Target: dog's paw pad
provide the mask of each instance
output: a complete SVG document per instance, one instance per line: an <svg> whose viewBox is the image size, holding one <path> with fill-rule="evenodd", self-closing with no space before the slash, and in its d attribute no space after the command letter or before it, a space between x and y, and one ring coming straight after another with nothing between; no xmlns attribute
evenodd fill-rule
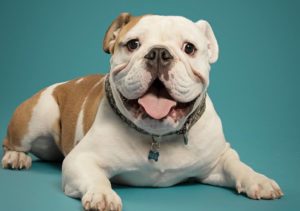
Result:
<svg viewBox="0 0 300 211"><path fill-rule="evenodd" d="M274 180L270 179L263 175L256 173L254 173L254 174L243 179L237 181L236 186L238 193L245 193L249 198L254 199L275 199L279 198L283 196L283 193L278 185Z"/></svg>
<svg viewBox="0 0 300 211"><path fill-rule="evenodd" d="M32 160L31 157L23 152L11 151L6 151L2 159L2 166L3 168L14 169L27 169L31 167Z"/></svg>
<svg viewBox="0 0 300 211"><path fill-rule="evenodd" d="M120 197L111 189L106 189L108 190L98 191L88 191L82 198L82 204L85 210L101 211L105 210L112 211L121 211L122 209L122 203Z"/></svg>

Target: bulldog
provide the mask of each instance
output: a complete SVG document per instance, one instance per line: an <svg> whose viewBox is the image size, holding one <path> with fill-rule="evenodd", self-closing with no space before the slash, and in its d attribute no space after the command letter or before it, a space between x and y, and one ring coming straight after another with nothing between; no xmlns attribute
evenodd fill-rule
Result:
<svg viewBox="0 0 300 211"><path fill-rule="evenodd" d="M31 165L31 158L27 153L31 153L42 159L50 161L63 159L62 172L62 188L66 195L81 199L84 210L122 210L122 200L112 188L111 183L139 186L166 187L191 179L203 183L233 188L253 199L279 199L283 194L275 181L255 171L240 160L236 151L231 148L224 136L221 122L207 93L209 82L210 65L217 61L219 51L217 41L209 22L202 20L193 22L183 17L150 15L135 17L123 12L113 22L106 32L103 44L103 50L111 55L111 69L107 75L93 75L52 85L40 91L17 108L11 120L3 143L4 153L2 164L4 168L19 169L28 169Z"/></svg>

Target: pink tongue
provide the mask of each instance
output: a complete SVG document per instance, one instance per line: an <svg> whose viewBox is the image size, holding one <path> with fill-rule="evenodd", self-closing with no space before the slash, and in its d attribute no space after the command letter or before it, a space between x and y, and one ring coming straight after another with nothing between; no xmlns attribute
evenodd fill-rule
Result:
<svg viewBox="0 0 300 211"><path fill-rule="evenodd" d="M163 118L167 116L172 108L172 107L176 106L176 103L171 97L168 93L166 89L160 90L156 89L155 87L151 87L147 92L145 95L138 99L138 103L142 106L148 115L153 118L158 120Z"/></svg>

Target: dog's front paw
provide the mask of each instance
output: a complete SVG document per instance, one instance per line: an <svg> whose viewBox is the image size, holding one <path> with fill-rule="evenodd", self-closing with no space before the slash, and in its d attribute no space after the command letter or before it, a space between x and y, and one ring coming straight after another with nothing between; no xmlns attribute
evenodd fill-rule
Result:
<svg viewBox="0 0 300 211"><path fill-rule="evenodd" d="M98 191L88 191L82 198L82 204L85 210L102 211L106 210L111 211L121 211L122 209L122 203L120 197L111 189L104 189L106 190Z"/></svg>
<svg viewBox="0 0 300 211"><path fill-rule="evenodd" d="M274 180L270 179L263 175L254 172L254 173L247 176L239 180L237 180L236 187L238 193L245 193L249 198L256 199L274 199L279 198L284 195L283 194L279 186Z"/></svg>

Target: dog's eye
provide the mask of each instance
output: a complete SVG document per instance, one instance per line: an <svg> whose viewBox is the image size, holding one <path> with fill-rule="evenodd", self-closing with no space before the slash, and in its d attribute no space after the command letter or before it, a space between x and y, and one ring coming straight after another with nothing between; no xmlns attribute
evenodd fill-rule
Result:
<svg viewBox="0 0 300 211"><path fill-rule="evenodd" d="M198 50L196 48L192 43L186 42L183 47L185 53L189 55L194 55L194 53Z"/></svg>
<svg viewBox="0 0 300 211"><path fill-rule="evenodd" d="M129 40L126 44L126 46L129 51L133 51L139 48L140 47L140 43L138 39L131 39L133 40Z"/></svg>

